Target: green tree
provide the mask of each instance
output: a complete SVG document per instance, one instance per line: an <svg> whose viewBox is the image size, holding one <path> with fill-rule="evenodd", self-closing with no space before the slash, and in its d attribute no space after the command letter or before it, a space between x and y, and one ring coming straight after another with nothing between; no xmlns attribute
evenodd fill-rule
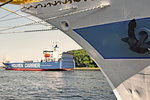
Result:
<svg viewBox="0 0 150 100"><path fill-rule="evenodd" d="M68 51L69 53L73 53L73 55L76 65L76 67L98 67L94 61L92 59L86 52L85 50L81 49L80 50L76 50Z"/></svg>

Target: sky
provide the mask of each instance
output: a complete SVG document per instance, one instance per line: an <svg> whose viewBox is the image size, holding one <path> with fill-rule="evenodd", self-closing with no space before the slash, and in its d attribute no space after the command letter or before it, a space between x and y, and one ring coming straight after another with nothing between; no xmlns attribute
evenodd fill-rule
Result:
<svg viewBox="0 0 150 100"><path fill-rule="evenodd" d="M9 14L11 13L0 8L0 66L1 64L1 63L4 59L7 60L14 62L17 61L17 62L25 60L39 60L43 58L43 50L51 50L54 48L52 47L57 41L58 47L59 45L60 52L65 52L70 50L74 50L81 49L81 47L69 37L65 34L59 30L47 31L38 32L22 33L11 33L14 32L21 31L32 30L47 29L51 26L38 25L34 25L25 27L17 28L9 30L4 30L7 29L9 27L21 25L28 23L32 23L33 21L23 18L21 18L17 15L13 14ZM8 9L12 11L17 11L17 13L27 16L35 20L39 21L39 19L16 10L19 10L19 6L13 5L9 5L9 4L4 6L3 7ZM1 33L3 33L5 34L1 34Z"/></svg>

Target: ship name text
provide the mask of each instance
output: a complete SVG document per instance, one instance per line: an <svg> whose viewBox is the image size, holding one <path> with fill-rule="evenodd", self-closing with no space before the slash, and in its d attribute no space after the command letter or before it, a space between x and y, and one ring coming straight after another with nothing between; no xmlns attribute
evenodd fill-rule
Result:
<svg viewBox="0 0 150 100"><path fill-rule="evenodd" d="M18 68L23 67L23 64L13 64L10 66L15 67L20 67Z"/></svg>
<svg viewBox="0 0 150 100"><path fill-rule="evenodd" d="M20 68L24 68L22 67L27 68L40 68L40 63L28 63L26 64L13 64L10 66L17 68L15 67Z"/></svg>

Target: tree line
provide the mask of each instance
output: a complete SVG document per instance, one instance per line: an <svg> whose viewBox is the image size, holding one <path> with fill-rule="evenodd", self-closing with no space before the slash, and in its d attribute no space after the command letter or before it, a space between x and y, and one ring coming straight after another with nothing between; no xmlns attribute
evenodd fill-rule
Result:
<svg viewBox="0 0 150 100"><path fill-rule="evenodd" d="M68 51L68 53L73 53L73 57L75 61L76 67L88 67L97 68L98 67L91 57L87 54L85 50L81 49L80 50L76 50Z"/></svg>

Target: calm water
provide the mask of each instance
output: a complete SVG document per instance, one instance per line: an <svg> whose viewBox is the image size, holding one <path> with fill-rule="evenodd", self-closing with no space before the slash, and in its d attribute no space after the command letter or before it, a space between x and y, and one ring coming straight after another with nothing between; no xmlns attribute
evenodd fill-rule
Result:
<svg viewBox="0 0 150 100"><path fill-rule="evenodd" d="M116 100L116 99L114 95L104 77L100 71L83 71L79 70L65 71L10 71L2 69L0 69L0 100Z"/></svg>

